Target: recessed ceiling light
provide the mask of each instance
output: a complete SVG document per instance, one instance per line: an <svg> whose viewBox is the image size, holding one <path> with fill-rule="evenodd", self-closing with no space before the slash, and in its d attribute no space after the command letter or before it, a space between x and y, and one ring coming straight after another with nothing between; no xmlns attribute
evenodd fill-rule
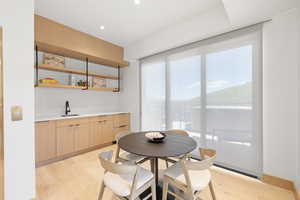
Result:
<svg viewBox="0 0 300 200"><path fill-rule="evenodd" d="M101 27L100 25L100 29L103 30L106 28L102 25Z"/></svg>
<svg viewBox="0 0 300 200"><path fill-rule="evenodd" d="M138 5L141 3L140 0L134 0L134 2L137 6Z"/></svg>

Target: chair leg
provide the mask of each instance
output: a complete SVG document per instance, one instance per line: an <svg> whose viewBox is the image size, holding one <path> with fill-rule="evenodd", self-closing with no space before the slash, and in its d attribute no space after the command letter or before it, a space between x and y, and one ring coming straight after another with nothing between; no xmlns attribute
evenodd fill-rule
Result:
<svg viewBox="0 0 300 200"><path fill-rule="evenodd" d="M209 185L210 190L213 200L216 200L216 198L213 186L211 181L210 180Z"/></svg>
<svg viewBox="0 0 300 200"><path fill-rule="evenodd" d="M156 200L156 188L155 181L153 181L153 184L152 182L151 186L152 200Z"/></svg>
<svg viewBox="0 0 300 200"><path fill-rule="evenodd" d="M101 185L98 197L98 200L102 200L104 192L105 186L103 182L102 181Z"/></svg>
<svg viewBox="0 0 300 200"><path fill-rule="evenodd" d="M163 195L162 200L167 200L168 190L168 182L164 177L163 186Z"/></svg>

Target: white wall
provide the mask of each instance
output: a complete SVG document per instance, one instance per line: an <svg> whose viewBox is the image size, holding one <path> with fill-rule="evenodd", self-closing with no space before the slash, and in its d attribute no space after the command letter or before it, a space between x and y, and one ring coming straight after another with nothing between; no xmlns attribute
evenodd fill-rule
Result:
<svg viewBox="0 0 300 200"><path fill-rule="evenodd" d="M130 66L127 68L122 69L122 71L121 75L122 79L121 86L122 88L120 96L120 107L122 111L127 112L131 112L131 127L133 131L138 131L139 129L140 118L139 107L139 89L140 91L139 84L140 86L139 79L139 64L140 63L135 60L130 60Z"/></svg>
<svg viewBox="0 0 300 200"><path fill-rule="evenodd" d="M192 19L173 26L168 27L153 35L149 37L126 48L125 53L125 57L130 60L131 59L135 59L147 56L169 49L189 43L212 36L217 34L222 33L231 29L230 23L228 20L227 15L223 7L217 7L207 12L205 12L197 16Z"/></svg>
<svg viewBox="0 0 300 200"><path fill-rule="evenodd" d="M298 20L297 15L298 11L294 9L281 15L273 17L272 22L266 24L264 28L264 40L263 49L264 56L263 85L263 98L264 114L263 118L264 134L263 141L264 139L264 173L285 178L294 181L297 173L297 136L299 133L299 129L298 125L299 121L299 100L298 96L299 88L298 63L298 58L300 54L298 47L299 35L297 27Z"/></svg>
<svg viewBox="0 0 300 200"><path fill-rule="evenodd" d="M263 173L272 175L296 181L297 171L297 156L297 136L300 132L298 127L300 107L298 101L299 81L297 59L300 53L297 47L299 36L296 29L297 19L296 10L293 10L274 17L273 21L265 25L264 32L264 68L263 81L264 85L263 118L264 133L263 140ZM126 53L127 59L131 60L131 66L123 70L124 80L126 88L120 99L123 102L120 107L129 109L136 117L135 123L134 127L138 127L139 121L137 116L139 116L139 91L136 90L138 82L138 62L132 62L135 59L149 55L186 43L194 41L227 31L233 29L235 25L230 25L225 12L222 8L218 8L213 11L199 16L193 20L178 24L161 31L142 41L126 48Z"/></svg>
<svg viewBox="0 0 300 200"><path fill-rule="evenodd" d="M5 177L5 200L29 200L35 196L35 180L34 137L34 125L33 127L34 113L33 64L34 50L34 29L33 22L34 4L33 0L22 1L16 0L6 0L1 1L0 12L0 26L3 26L3 53L4 85L4 149L5 153L4 157ZM10 110L12 105L19 105L23 107L23 121L11 122Z"/></svg>

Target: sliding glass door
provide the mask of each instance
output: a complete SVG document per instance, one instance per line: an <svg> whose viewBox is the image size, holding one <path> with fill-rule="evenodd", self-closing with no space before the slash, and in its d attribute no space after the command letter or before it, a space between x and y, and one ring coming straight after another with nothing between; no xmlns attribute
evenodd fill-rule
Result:
<svg viewBox="0 0 300 200"><path fill-rule="evenodd" d="M206 147L216 149L218 153L218 162L223 165L250 173L255 173L258 169L258 164L256 161L257 154L256 137L254 137L253 120L253 73L253 45L246 45L237 48L233 48L207 54L206 57L206 75L207 79L206 92Z"/></svg>
<svg viewBox="0 0 300 200"><path fill-rule="evenodd" d="M143 69L141 73L143 80L141 91L142 107L141 106L142 112L142 118L141 125L143 128L143 130L165 130L166 126L166 96L166 69L164 60L158 60L148 63L143 63Z"/></svg>
<svg viewBox="0 0 300 200"><path fill-rule="evenodd" d="M173 55L168 58L168 64L167 69L168 73L167 84L167 119L167 129L182 129L186 130L190 132L200 132L201 130L200 120L201 114L201 68L198 66L201 66L201 56L196 54L196 52L186 52L183 54L179 54Z"/></svg>
<svg viewBox="0 0 300 200"><path fill-rule="evenodd" d="M261 115L261 96L260 91L261 85L259 68L260 64L260 41L258 33L211 43L198 47L162 55L159 62L148 60L141 63L141 94L142 130L152 130L183 129L189 132L190 136L197 140L199 147L217 149L217 164L257 176L261 175L261 159L262 155L261 148L261 129L260 125ZM199 156L199 152L195 151L195 157Z"/></svg>

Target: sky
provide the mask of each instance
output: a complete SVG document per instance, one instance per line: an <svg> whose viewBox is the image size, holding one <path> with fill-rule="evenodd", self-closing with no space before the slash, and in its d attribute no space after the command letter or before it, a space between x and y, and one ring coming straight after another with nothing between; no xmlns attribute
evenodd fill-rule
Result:
<svg viewBox="0 0 300 200"><path fill-rule="evenodd" d="M207 89L207 93L218 91L222 89L244 84L252 81L252 45L218 52L214 52L206 55L206 69ZM169 67L169 78L170 96L171 100L186 100L201 96L201 91L201 55L188 56L188 57L175 59L170 60ZM164 99L166 90L166 69L164 61L142 66L142 77L143 97L145 94L147 98L160 99Z"/></svg>

